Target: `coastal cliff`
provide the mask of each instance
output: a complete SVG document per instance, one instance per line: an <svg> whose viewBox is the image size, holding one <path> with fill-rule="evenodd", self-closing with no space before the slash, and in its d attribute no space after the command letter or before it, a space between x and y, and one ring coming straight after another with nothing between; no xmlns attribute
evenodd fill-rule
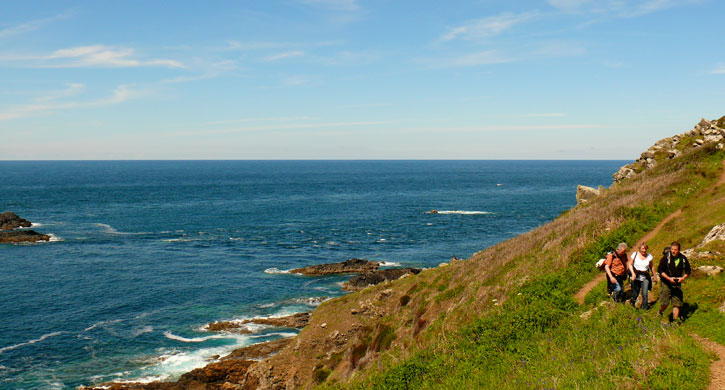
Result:
<svg viewBox="0 0 725 390"><path fill-rule="evenodd" d="M608 386L612 376L641 383L633 388L668 387L669 372L684 360L690 363L686 378L695 389L708 380L699 373L710 361L688 334L692 331L722 343L725 337L722 330L708 330L704 324L725 324L724 316L714 309L723 304L722 275L702 276L691 282L710 295L687 290L702 309L691 311L687 331L662 325L653 313L637 314L631 308L599 306L605 295L601 286L588 295L583 308L576 305L571 296L598 273L593 262L621 241L633 244L669 215L680 210L672 222L649 242L654 252L676 238L687 248L693 248L693 261L708 261L707 265L722 266L725 242L715 239L703 243L704 236L725 219L725 182L721 181L725 156L722 145L724 117L716 121L700 121L693 131L657 143L633 163L616 172L614 185L542 226L477 253L467 260L458 260L323 302L311 315L297 337L264 348L251 359L241 350L173 383L113 384L112 389L156 389L189 388L206 389L294 389L318 386L337 388L479 388L483 380L488 388L567 388L574 385ZM613 349L610 338L596 336L605 333L608 325L627 327ZM630 362L644 348L649 354Z"/></svg>

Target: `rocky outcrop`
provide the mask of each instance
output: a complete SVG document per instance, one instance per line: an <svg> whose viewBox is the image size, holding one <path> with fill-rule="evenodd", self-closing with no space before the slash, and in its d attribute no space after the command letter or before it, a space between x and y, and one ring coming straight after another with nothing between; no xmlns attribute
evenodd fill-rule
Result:
<svg viewBox="0 0 725 390"><path fill-rule="evenodd" d="M247 373L250 367L262 359L270 356L278 352L289 344L292 340L290 337L249 346L237 349L220 360L210 363L202 368L195 369L181 376L179 380L175 382L129 383L106 383L93 386L78 387L82 390L181 390L185 389L204 390L256 389L254 378L248 378Z"/></svg>
<svg viewBox="0 0 725 390"><path fill-rule="evenodd" d="M696 268L693 270L693 274L699 274L709 276L713 276L717 275L723 271L723 268L718 266L708 265L704 265L706 266L700 266Z"/></svg>
<svg viewBox="0 0 725 390"><path fill-rule="evenodd" d="M0 243L18 243L27 242L48 241L52 238L50 235L41 234L33 230L22 230L18 231L0 231Z"/></svg>
<svg viewBox="0 0 725 390"><path fill-rule="evenodd" d="M267 325L276 327L299 328L303 328L309 322L310 314L309 312L304 312L282 317L262 318L257 318L240 321L224 321L209 323L205 328L206 330L213 331L226 331L245 334L252 333L246 326L248 324L252 324Z"/></svg>
<svg viewBox="0 0 725 390"><path fill-rule="evenodd" d="M357 273L367 272L377 270L380 265L378 262L354 258L342 262L317 265L290 270L291 273L299 274L309 276L320 276L336 274Z"/></svg>
<svg viewBox="0 0 725 390"><path fill-rule="evenodd" d="M714 226L711 230L705 237L700 245L703 246L713 241L720 240L725 241L725 223L718 225Z"/></svg>
<svg viewBox="0 0 725 390"><path fill-rule="evenodd" d="M658 161L666 159L674 159L682 156L682 151L691 148L697 148L709 144L715 144L718 149L725 149L725 117L718 120L707 120L703 118L692 130L670 137L662 139L658 141L641 155L637 160L630 164L621 167L613 176L614 182L617 183L627 179L656 166Z"/></svg>
<svg viewBox="0 0 725 390"><path fill-rule="evenodd" d="M0 230L9 230L24 227L31 227L32 223L25 219L20 217L12 212L4 212L0 214Z"/></svg>
<svg viewBox="0 0 725 390"><path fill-rule="evenodd" d="M414 268L393 268L395 269L376 270L378 271L367 272L352 278L342 286L343 290L350 291L357 291L369 286L378 284L388 280L393 280L398 279L406 275L419 273L422 270Z"/></svg>
<svg viewBox="0 0 725 390"><path fill-rule="evenodd" d="M587 203L588 201L601 195L601 189L596 189L588 186L578 185L577 190L576 196L577 204Z"/></svg>

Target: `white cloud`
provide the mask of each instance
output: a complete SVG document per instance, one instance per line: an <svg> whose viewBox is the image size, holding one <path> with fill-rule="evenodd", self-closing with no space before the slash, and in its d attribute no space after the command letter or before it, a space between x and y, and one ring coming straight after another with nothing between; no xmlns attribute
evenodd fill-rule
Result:
<svg viewBox="0 0 725 390"><path fill-rule="evenodd" d="M721 65L717 68L714 69L709 73L714 74L725 74L725 65Z"/></svg>
<svg viewBox="0 0 725 390"><path fill-rule="evenodd" d="M550 5L564 12L577 13L589 13L603 15L611 15L624 18L641 16L670 8L696 3L701 0L632 0L628 1L616 0L547 0Z"/></svg>
<svg viewBox="0 0 725 390"><path fill-rule="evenodd" d="M513 59L502 56L493 50L484 51L478 52L440 61L437 65L440 66L475 66L497 64L512 62Z"/></svg>
<svg viewBox="0 0 725 390"><path fill-rule="evenodd" d="M56 92L52 92L44 96L37 98L34 103L15 106L0 112L0 121L15 119L60 110L87 108L116 104L124 102L132 98L134 94L126 85L120 85L108 96L100 99L87 101L56 101L65 97L74 95L85 87L80 84L69 84L68 88L61 93Z"/></svg>
<svg viewBox="0 0 725 390"><path fill-rule="evenodd" d="M91 67L108 67L112 68L125 67L142 67L157 66L175 68L183 68L182 64L176 60L162 59L141 60L134 57L135 50L131 48L114 48L102 45L92 45L90 46L80 46L57 50L47 55L0 55L0 62L21 62L29 66L44 68L68 68Z"/></svg>
<svg viewBox="0 0 725 390"><path fill-rule="evenodd" d="M34 31L40 28L44 25L52 21L60 19L67 17L64 13L56 16L48 18L40 19L27 22L14 26L5 28L0 30L0 39L9 37L30 32Z"/></svg>
<svg viewBox="0 0 725 390"><path fill-rule="evenodd" d="M357 0L300 0L304 4L324 8L337 11L355 11L360 8L356 1Z"/></svg>
<svg viewBox="0 0 725 390"><path fill-rule="evenodd" d="M517 25L528 21L535 17L535 13L531 12L527 13L516 14L512 13L505 13L498 15L474 20L452 29L441 37L440 36L439 41L449 41L460 38L469 39L480 39L498 35L512 28Z"/></svg>
<svg viewBox="0 0 725 390"><path fill-rule="evenodd" d="M563 117L567 115L563 113L531 113L533 114L528 114L524 116L526 117Z"/></svg>
<svg viewBox="0 0 725 390"><path fill-rule="evenodd" d="M266 57L263 60L267 62L273 62L285 59L297 57L304 56L305 52L298 50L293 50L295 51L291 51L280 53Z"/></svg>
<svg viewBox="0 0 725 390"><path fill-rule="evenodd" d="M191 67L196 69L197 74L188 76L181 76L161 81L161 83L180 83L189 82L212 79L220 76L226 73L237 69L237 62L230 60L224 60L219 62L207 63L202 61Z"/></svg>

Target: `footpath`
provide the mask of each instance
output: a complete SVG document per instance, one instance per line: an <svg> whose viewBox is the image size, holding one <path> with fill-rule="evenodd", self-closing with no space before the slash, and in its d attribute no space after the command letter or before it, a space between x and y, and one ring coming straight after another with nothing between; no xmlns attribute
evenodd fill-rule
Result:
<svg viewBox="0 0 725 390"><path fill-rule="evenodd" d="M718 359L711 364L710 369L710 384L707 390L720 390L725 389L725 346L692 333L691 336L696 340L707 350L717 355ZM681 215L683 209L678 209L666 217L656 225L654 229L641 238L632 248L639 248L641 243L649 241L656 236L664 225ZM600 283L606 280L606 274L602 273L584 285L574 296L579 305L583 305L586 295L595 287ZM705 190L704 194L707 195L711 193L719 186L725 184L725 161L723 161L723 172L717 182ZM658 297L653 297L656 302Z"/></svg>

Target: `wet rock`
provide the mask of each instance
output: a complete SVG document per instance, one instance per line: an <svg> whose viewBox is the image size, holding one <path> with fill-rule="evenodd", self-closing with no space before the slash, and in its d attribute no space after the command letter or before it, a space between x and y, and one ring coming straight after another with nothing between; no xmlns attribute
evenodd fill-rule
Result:
<svg viewBox="0 0 725 390"><path fill-rule="evenodd" d="M342 262L317 265L290 270L291 273L300 274L308 276L320 276L336 274L355 273L362 273L377 270L380 265L378 262L354 258Z"/></svg>
<svg viewBox="0 0 725 390"><path fill-rule="evenodd" d="M17 243L26 242L49 241L52 237L49 235L41 234L33 230L23 230L19 231L0 231L0 243Z"/></svg>
<svg viewBox="0 0 725 390"><path fill-rule="evenodd" d="M29 227L33 224L29 221L20 217L12 212L4 212L0 214L0 230L9 230L24 227Z"/></svg>
<svg viewBox="0 0 725 390"><path fill-rule="evenodd" d="M288 345L292 340L292 338L283 338L285 339L276 340L258 344L236 349L226 356L222 358L222 360L233 359L237 359L258 360L269 356L280 351Z"/></svg>
<svg viewBox="0 0 725 390"><path fill-rule="evenodd" d="M252 333L247 327L248 324L252 324L267 325L277 327L300 328L306 326L309 321L310 316L310 312L304 312L282 317L264 318L257 318L240 321L222 321L211 323L205 326L205 329L211 331L226 331L236 333L247 334Z"/></svg>
<svg viewBox="0 0 725 390"><path fill-rule="evenodd" d="M354 291L362 289L371 285L375 285L385 281L398 279L406 275L415 274L419 273L421 269L413 268L394 268L392 269L379 270L371 272L367 272L352 278L342 286L343 290L350 291Z"/></svg>

